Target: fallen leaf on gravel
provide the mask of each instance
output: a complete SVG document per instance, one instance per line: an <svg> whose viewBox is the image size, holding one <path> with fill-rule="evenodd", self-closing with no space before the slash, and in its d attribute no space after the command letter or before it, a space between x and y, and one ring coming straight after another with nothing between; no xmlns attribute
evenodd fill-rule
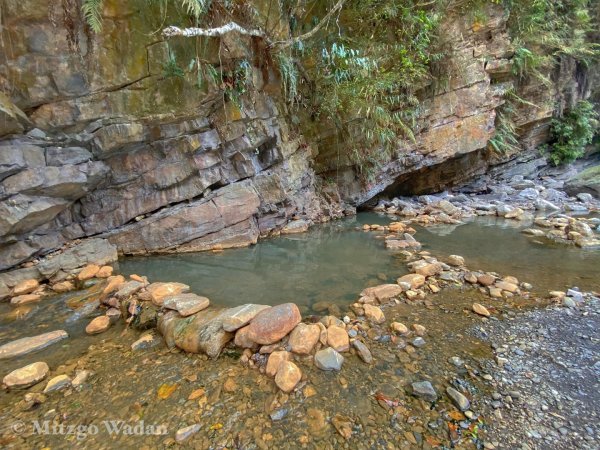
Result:
<svg viewBox="0 0 600 450"><path fill-rule="evenodd" d="M174 393L178 386L177 384L171 384L173 385L166 384L162 384L158 389L157 394L160 399L166 399L168 398Z"/></svg>

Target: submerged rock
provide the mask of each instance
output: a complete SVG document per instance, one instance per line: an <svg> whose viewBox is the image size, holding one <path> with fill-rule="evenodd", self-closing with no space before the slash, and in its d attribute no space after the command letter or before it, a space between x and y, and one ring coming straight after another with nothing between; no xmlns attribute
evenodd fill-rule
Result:
<svg viewBox="0 0 600 450"><path fill-rule="evenodd" d="M359 356L365 363L370 364L373 362L373 358L371 353L367 346L362 342L357 339L355 339L352 343L353 347L356 349L357 353Z"/></svg>
<svg viewBox="0 0 600 450"><path fill-rule="evenodd" d="M12 298L10 303L12 304L10 305L18 306L30 303L36 302L41 300L41 295L35 294L27 294L23 295L20 295Z"/></svg>
<svg viewBox="0 0 600 450"><path fill-rule="evenodd" d="M434 402L438 397L437 393L429 381L421 381L419 382L413 382L412 384L413 394L418 397L422 398L427 401Z"/></svg>
<svg viewBox="0 0 600 450"><path fill-rule="evenodd" d="M93 375L93 372L89 370L78 370L75 377L73 379L71 383L72 386L77 387L82 386L89 377Z"/></svg>
<svg viewBox="0 0 600 450"><path fill-rule="evenodd" d="M68 337L67 331L62 330L58 330L35 336L22 338L0 346L0 359L6 359L20 356L40 350Z"/></svg>
<svg viewBox="0 0 600 450"><path fill-rule="evenodd" d="M344 361L344 357L334 349L330 347L319 351L315 354L314 361L315 364L319 369L328 371L333 370L337 371L341 370L342 365Z"/></svg>
<svg viewBox="0 0 600 450"><path fill-rule="evenodd" d="M452 387L447 387L446 391L448 395L452 400L457 407L462 411L468 410L470 406L470 402L467 397L462 394Z"/></svg>
<svg viewBox="0 0 600 450"><path fill-rule="evenodd" d="M93 335L95 334L99 334L107 330L111 326L111 321L109 316L104 315L95 318L87 325L85 330L87 334Z"/></svg>
<svg viewBox="0 0 600 450"><path fill-rule="evenodd" d="M353 433L353 427L354 423L350 417L339 414L337 414L332 418L331 422L334 427L340 436L347 440L351 438Z"/></svg>
<svg viewBox="0 0 600 450"><path fill-rule="evenodd" d="M67 387L71 385L71 380L68 376L63 374L55 377L49 380L43 392L44 394L55 391L60 390Z"/></svg>
<svg viewBox="0 0 600 450"><path fill-rule="evenodd" d="M472 310L477 314L485 317L489 317L490 316L490 312L482 305L478 303L474 303L472 306Z"/></svg>
<svg viewBox="0 0 600 450"><path fill-rule="evenodd" d="M189 438L194 434L201 430L201 426L198 424L194 424L180 429L176 431L175 437L175 441L179 443L186 441Z"/></svg>
<svg viewBox="0 0 600 450"><path fill-rule="evenodd" d="M48 365L44 362L36 362L15 370L4 377L3 384L10 388L26 388L38 383L44 379L49 371Z"/></svg>
<svg viewBox="0 0 600 450"><path fill-rule="evenodd" d="M148 348L155 346L158 342L155 335L151 333L146 333L133 343L131 345L131 349L134 351L140 350Z"/></svg>
<svg viewBox="0 0 600 450"><path fill-rule="evenodd" d="M248 337L254 342L264 345L271 344L279 340L292 331L301 320L301 315L297 306L292 303L285 303L259 312L249 324Z"/></svg>
<svg viewBox="0 0 600 450"><path fill-rule="evenodd" d="M277 372L275 376L275 383L283 392L288 393L292 391L296 386L302 377L302 373L296 364L290 361L283 361L279 366Z"/></svg>

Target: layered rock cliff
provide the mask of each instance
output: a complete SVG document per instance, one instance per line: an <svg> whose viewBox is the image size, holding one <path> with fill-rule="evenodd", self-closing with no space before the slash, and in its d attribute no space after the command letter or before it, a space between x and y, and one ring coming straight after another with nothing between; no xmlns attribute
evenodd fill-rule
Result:
<svg viewBox="0 0 600 450"><path fill-rule="evenodd" d="M486 145L495 132L496 114L505 93L515 85L511 69L512 50L506 28L506 13L499 7L492 7L484 24L462 17L449 17L441 29L452 50L446 86L424 85L418 95L421 102L415 142L401 142L392 160L376 172L374 180L364 183L349 160L339 157L341 142L326 123L297 126L281 100L278 75L265 58L260 40L232 33L221 38L176 38L165 41L158 31L173 16L142 0L105 1L103 32L93 35L82 19L78 1L6 0L2 8L2 48L4 56L0 61L0 249L0 270L6 270L75 239L93 236L106 237L124 254L203 250L247 245L270 233L301 231L310 223L340 216L382 192L418 193L435 191L484 171L488 165L514 156L492 154ZM518 123L524 148L533 148L546 139L553 111L589 94L589 85L580 67L567 61L553 75L554 85L550 88L533 81L519 85L520 95L538 106L522 106ZM185 62L202 59L227 72L240 58L251 62L251 86L238 103L225 95L222 85L208 79L198 88L190 78L169 74L168 63L172 59Z"/></svg>
<svg viewBox="0 0 600 450"><path fill-rule="evenodd" d="M316 194L318 188L311 166L312 152L301 137L292 135L269 90L278 92L276 76L258 65L253 68L253 88L240 106L224 101L223 94L215 84L199 89L183 78L165 76L165 63L171 51L187 61L194 56L197 42L184 38L166 43L155 32L161 18L159 11L141 13L148 3L143 1L106 2L104 31L93 36L82 21L75 1L68 11L44 1L9 1L3 9L3 43L6 56L0 66L0 81L15 105L27 114L29 121L10 117L5 107L0 152L0 269L7 269L36 254L60 247L65 241L90 236L106 237L124 253L204 250L216 247L231 247L255 243L259 235L284 227L292 217L313 221L342 214L340 209ZM240 58L254 59L252 39L228 35L221 44L222 52L215 51L215 40L208 40L206 56L223 65Z"/></svg>

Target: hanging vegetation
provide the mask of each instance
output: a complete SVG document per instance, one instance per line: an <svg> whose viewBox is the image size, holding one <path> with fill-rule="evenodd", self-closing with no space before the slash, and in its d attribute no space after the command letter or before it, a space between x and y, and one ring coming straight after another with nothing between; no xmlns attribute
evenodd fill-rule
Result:
<svg viewBox="0 0 600 450"><path fill-rule="evenodd" d="M398 149L400 140L413 140L415 127L420 111L416 91L429 84L439 89L444 78L444 56L453 49L444 49L442 36L438 36L439 23L449 13L469 14L476 20L485 14L487 4L503 5L508 15L508 26L514 46L512 71L523 83L532 76L548 84L550 70L561 58L568 57L586 65L599 56L599 47L587 38L594 25L590 11L590 0L381 0L270 0L267 15L259 13L251 1L209 0L178 0L173 3L189 17L187 23L166 25L162 31L165 37L223 36L231 32L262 39L281 77L282 91L289 106L300 109L315 120L331 122L346 139L348 156L361 168L373 168L389 159ZM494 151L503 152L519 146L514 104L508 101L497 113L497 131L489 145ZM239 60L234 68L220 68L221 78L216 84L224 90L224 98L239 104L250 77L249 69ZM97 32L101 29L102 0L83 0L83 12L91 28ZM191 61L188 70L196 70L199 85L214 68L197 58ZM182 76L176 61L166 61L165 75ZM273 31L275 18L277 23L287 23L287 37Z"/></svg>

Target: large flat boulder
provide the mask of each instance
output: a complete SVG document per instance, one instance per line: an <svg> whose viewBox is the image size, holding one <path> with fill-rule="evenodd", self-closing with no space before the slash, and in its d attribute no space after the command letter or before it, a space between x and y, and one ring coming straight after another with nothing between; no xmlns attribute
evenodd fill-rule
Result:
<svg viewBox="0 0 600 450"><path fill-rule="evenodd" d="M67 332L63 330L54 331L35 336L18 339L0 346L0 359L7 359L17 357L43 349L51 345L64 339L68 338Z"/></svg>
<svg viewBox="0 0 600 450"><path fill-rule="evenodd" d="M219 233L223 235L215 245L232 247L256 242L257 231L248 220L257 213L260 202L258 195L250 183L240 182L223 187L210 199L204 199L171 208L110 234L109 238L123 253L130 254L172 251L181 247L186 251L202 250L210 248L211 237ZM229 234L225 232L241 223L245 224L240 230ZM241 240L236 237L241 236Z"/></svg>
<svg viewBox="0 0 600 450"><path fill-rule="evenodd" d="M266 309L271 307L267 305L251 304L247 304L232 308L231 308L224 320L223 327L226 331L232 332L248 324L257 314Z"/></svg>

